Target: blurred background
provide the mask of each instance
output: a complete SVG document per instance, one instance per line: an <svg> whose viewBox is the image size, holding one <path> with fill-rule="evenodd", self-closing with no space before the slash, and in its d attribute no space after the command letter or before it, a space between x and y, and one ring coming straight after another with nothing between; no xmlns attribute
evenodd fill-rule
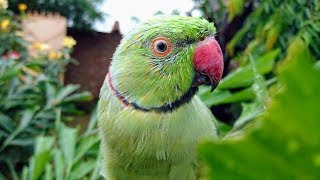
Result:
<svg viewBox="0 0 320 180"><path fill-rule="evenodd" d="M221 46L224 56L225 65L223 79L215 91L211 93L210 87L200 87L198 94L219 121L220 133L220 141L205 141L199 147L199 153L204 163L202 174L203 179L320 179L320 173L320 113L318 106L320 99L320 2L316 0L186 0L169 1L139 0L134 1L114 0L31 0L0 0L0 179L102 179L100 172L100 163L99 138L97 132L96 106L100 88L105 77L113 54L122 37L141 22L158 15L176 15L200 17L214 23L217 28L216 38Z"/></svg>

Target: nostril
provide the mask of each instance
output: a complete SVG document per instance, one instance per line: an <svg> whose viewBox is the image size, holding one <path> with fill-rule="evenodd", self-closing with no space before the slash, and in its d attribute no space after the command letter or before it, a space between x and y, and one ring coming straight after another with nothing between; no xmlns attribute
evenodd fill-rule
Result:
<svg viewBox="0 0 320 180"><path fill-rule="evenodd" d="M200 40L200 41L204 41L205 39L205 37L201 37Z"/></svg>

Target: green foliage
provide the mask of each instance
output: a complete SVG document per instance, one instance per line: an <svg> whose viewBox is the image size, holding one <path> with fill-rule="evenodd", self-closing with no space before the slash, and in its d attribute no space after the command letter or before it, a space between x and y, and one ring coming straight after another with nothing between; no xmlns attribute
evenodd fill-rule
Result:
<svg viewBox="0 0 320 180"><path fill-rule="evenodd" d="M26 51L25 46L26 48L26 43L19 34L21 32L19 27L18 21L14 19L13 14L11 11L5 11L1 9L0 10L0 19L1 25L4 21L8 21L8 25L6 28L2 27L0 29L0 41L3 42L7 42L5 43L1 43L0 50L0 54L3 55L14 51L18 51L24 58L26 55ZM15 33L7 33L11 31Z"/></svg>
<svg viewBox="0 0 320 180"><path fill-rule="evenodd" d="M35 145L35 154L30 158L29 165L24 167L22 178L23 180L34 179L56 179L60 180L65 179L84 179L84 178L93 180L96 179L101 179L100 172L100 163L99 140L96 129L92 129L91 127L87 128L86 133L80 135L76 128L69 128L62 124L61 124L51 136L41 136L37 137ZM91 119L91 123L95 124L97 119Z"/></svg>
<svg viewBox="0 0 320 180"><path fill-rule="evenodd" d="M320 59L319 45L320 20L319 7L320 9L319 1L284 1L274 0L260 1L259 0L246 2L255 4L253 11L244 22L243 26L227 44L225 58L238 65L235 70L231 68L230 63L227 68L228 75L222 79L220 84L215 92L210 95L209 89L202 90L201 97L208 106L214 106L224 104L242 103L242 109L245 109L244 105L249 102L254 103L257 99L253 90L254 86L253 76L251 66L249 62L250 56L254 60L258 71L266 80L264 85L268 87L277 81L276 75L274 73L274 65L284 57L291 39L298 35L304 39L310 49L312 56L316 59ZM224 10L228 10L229 18L243 12L243 2L241 7L239 1L228 1ZM235 12L230 12L230 6L234 9L239 9Z"/></svg>
<svg viewBox="0 0 320 180"><path fill-rule="evenodd" d="M251 64L247 64L242 67L240 67L229 75L222 79L217 89L211 94L209 87L201 87L200 93L198 93L207 106L219 105L220 104L239 102L244 101L251 100L255 99L254 86L253 82L255 78L253 70ZM256 61L256 67L259 74L265 74L270 73L273 67L276 58L280 52L279 49L266 53L266 54L260 57ZM233 93L231 93L230 89L237 88L243 88L247 88L240 91ZM275 81L271 79L265 84L270 85Z"/></svg>
<svg viewBox="0 0 320 180"><path fill-rule="evenodd" d="M301 1L297 0L289 1L272 0L260 1L252 1L255 5L253 11L244 22L243 26L227 44L226 51L226 58L238 64L236 69L228 69L229 73L221 82L217 89L211 96L207 89L202 89L199 93L201 97L208 106L213 106L221 104L230 104L241 103L242 111L236 121L222 132L221 140L213 142L207 141L199 146L200 153L207 167L202 171L208 179L319 179L319 151L320 146L318 130L319 126L318 118L320 114L317 108L320 87L318 82L320 77L319 64L316 60L320 60L319 42L320 24L320 1ZM237 1L229 1L233 6L237 5Z"/></svg>
<svg viewBox="0 0 320 180"><path fill-rule="evenodd" d="M63 122L70 121L74 115L83 113L76 108L75 103L91 99L91 94L88 92L78 92L79 85L68 85L64 86L60 78L61 75L65 70L66 65L71 62L70 55L71 49L65 48L61 51L61 58L52 58L44 52L40 55L36 57L29 57L25 48L26 42L18 35L19 25L18 21L12 17L13 14L8 11L0 15L0 23L2 19L9 20L8 25L0 28L0 39L4 39L9 43L0 45L0 111L0 163L1 169L0 176L12 177L14 179L18 178L23 165L27 163L29 158L34 151L33 147L36 136L43 135L47 136L53 133L54 129L61 126ZM35 165L34 175L35 179L41 174L42 170L37 169L47 162L43 159L37 157L32 161ZM53 141L49 139L40 141L46 143L42 146L48 148L52 145ZM41 152L43 156L47 157L49 152ZM35 151L38 154L38 149L43 147L36 146Z"/></svg>
<svg viewBox="0 0 320 180"><path fill-rule="evenodd" d="M236 131L230 134L219 142L206 142L200 147L200 151L209 166L209 170L208 174L211 178L222 179L319 179L320 175L319 170L319 152L320 144L318 131L319 125L319 113L318 108L320 85L318 82L320 77L320 71L314 67L314 60L310 53L306 43L300 37L296 37L290 45L287 54L286 59L280 68L279 79L279 84L270 104L268 104L266 113L248 128L240 133Z"/></svg>
<svg viewBox="0 0 320 180"><path fill-rule="evenodd" d="M249 16L246 20L244 25L242 28L230 42L227 50L231 55L235 48L240 48L242 51L241 55L245 55L249 52L255 52L261 54L276 48L281 48L282 52L286 50L291 39L301 30L302 36L316 53L314 55L319 59L319 50L315 50L315 46L320 38L316 35L319 30L320 24L319 15L319 1L315 0L305 1L301 1L297 0L291 1L268 0L266 1L256 1L259 5ZM246 59L241 57L237 60L244 60ZM282 57L286 54L282 53Z"/></svg>
<svg viewBox="0 0 320 180"><path fill-rule="evenodd" d="M227 76L222 79L219 85L219 89L230 89L234 88L247 87L251 85L254 81L254 74L252 66L252 64L247 64L242 67L238 68ZM267 53L261 56L256 58L255 63L257 70L259 74L265 74L270 73L273 68L274 63L276 58L280 52L280 51L281 50L277 49L275 50Z"/></svg>
<svg viewBox="0 0 320 180"><path fill-rule="evenodd" d="M228 16L228 20L229 22L235 18L233 17L235 17L242 14L243 12L245 1L246 0L228 0L226 6L229 14Z"/></svg>
<svg viewBox="0 0 320 180"><path fill-rule="evenodd" d="M105 14L97 10L97 7L105 0L89 0L91 1L85 0L50 0L52 1L35 0L31 1L27 0L9 0L9 9L13 10L14 12L19 13L18 6L19 3L24 3L28 6L28 10L34 11L55 12L59 12L63 16L67 17L72 27L80 29L90 30L93 24L96 20L103 21Z"/></svg>

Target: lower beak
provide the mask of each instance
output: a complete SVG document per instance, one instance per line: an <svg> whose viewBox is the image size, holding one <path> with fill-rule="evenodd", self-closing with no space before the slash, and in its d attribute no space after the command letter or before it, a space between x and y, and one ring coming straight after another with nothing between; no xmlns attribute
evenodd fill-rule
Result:
<svg viewBox="0 0 320 180"><path fill-rule="evenodd" d="M191 86L193 87L197 87L204 84L212 86L211 87L211 92L217 87L218 83L216 83L213 81L211 81L209 76L207 75L202 74L200 73L196 70L195 69L195 74L193 79L192 84Z"/></svg>

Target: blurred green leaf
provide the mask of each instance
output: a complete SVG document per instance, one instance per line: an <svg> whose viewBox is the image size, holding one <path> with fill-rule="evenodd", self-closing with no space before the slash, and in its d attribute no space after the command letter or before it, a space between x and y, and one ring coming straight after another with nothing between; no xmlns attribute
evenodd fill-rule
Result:
<svg viewBox="0 0 320 180"><path fill-rule="evenodd" d="M35 154L31 159L31 163L29 174L30 172L29 177L33 180L35 180L39 178L40 176L44 171L46 167L47 162L50 160L51 152L54 142L54 138L52 137L43 137L41 136L37 138L35 148Z"/></svg>
<svg viewBox="0 0 320 180"><path fill-rule="evenodd" d="M59 143L62 150L64 159L67 166L66 172L68 177L71 171L74 155L75 157L75 152L77 137L78 132L77 129L67 127L62 124L61 125L61 126L59 134Z"/></svg>
<svg viewBox="0 0 320 180"><path fill-rule="evenodd" d="M94 129L97 129L97 120L98 122L97 115L97 106L95 106L90 116L89 122L87 128L85 132L85 135L89 135Z"/></svg>
<svg viewBox="0 0 320 180"><path fill-rule="evenodd" d="M320 70L320 61L317 61L316 65L315 63L315 68L319 70Z"/></svg>
<svg viewBox="0 0 320 180"><path fill-rule="evenodd" d="M6 115L0 112L0 127L7 131L8 132L12 132L14 129L14 125L12 119Z"/></svg>
<svg viewBox="0 0 320 180"><path fill-rule="evenodd" d="M222 90L223 89L229 89L234 88L245 87L249 86L253 83L254 79L254 76L252 68L250 64L245 65L247 66L241 67L240 67L236 70L221 80L221 81L217 88ZM265 74L270 72L273 68L274 63L276 59L280 52L280 49L276 49L262 56L255 60L256 64L257 71L261 74Z"/></svg>
<svg viewBox="0 0 320 180"><path fill-rule="evenodd" d="M28 172L29 172L27 167L24 167L22 172L22 176L21 179L24 180L28 180L29 178L28 179L29 175Z"/></svg>
<svg viewBox="0 0 320 180"><path fill-rule="evenodd" d="M50 180L54 179L52 171L52 165L50 164L46 164L45 177L44 179L46 180Z"/></svg>
<svg viewBox="0 0 320 180"><path fill-rule="evenodd" d="M229 0L228 2L227 0L226 6L228 10L228 22L231 22L234 18L242 13L244 9L245 0Z"/></svg>
<svg viewBox="0 0 320 180"><path fill-rule="evenodd" d="M6 139L3 143L1 147L0 151L2 150L13 141L16 136L22 131L23 131L30 122L31 121L33 116L35 112L35 110L29 109L30 110L25 110L22 115L19 125Z"/></svg>
<svg viewBox="0 0 320 180"><path fill-rule="evenodd" d="M51 84L48 82L45 83L46 91L46 98L47 102L46 104L46 108L52 108L53 104L51 103L54 97L55 97L56 91L55 87Z"/></svg>
<svg viewBox="0 0 320 180"><path fill-rule="evenodd" d="M232 94L230 90L223 90L217 89L211 93L210 87L208 86L199 87L199 91L198 94L203 102L209 107L216 105L231 103L240 102L251 100L253 100L256 98L255 89L256 84L254 84L250 87L233 93ZM265 85L269 86L274 83L276 79L274 78L269 80L268 80Z"/></svg>
<svg viewBox="0 0 320 180"><path fill-rule="evenodd" d="M90 161L85 161L81 163L77 164L72 172L70 177L72 178L70 179L81 179L95 168L96 164L96 160L88 160Z"/></svg>
<svg viewBox="0 0 320 180"><path fill-rule="evenodd" d="M256 118L264 112L264 110L263 106L260 102L254 101L256 102L248 103L242 103L242 108L243 108L240 116L235 123L233 127L233 130L238 130L243 128L247 123Z"/></svg>
<svg viewBox="0 0 320 180"><path fill-rule="evenodd" d="M12 179L14 180L18 180L18 175L15 169L14 170L13 162L12 162L7 159L5 160L7 165L9 168L9 172L11 176Z"/></svg>
<svg viewBox="0 0 320 180"><path fill-rule="evenodd" d="M234 36L227 45L227 50L228 54L233 55L234 55L235 47L240 41L242 41L245 36L248 32L249 31L249 27L245 27L241 29L234 35Z"/></svg>
<svg viewBox="0 0 320 180"><path fill-rule="evenodd" d="M59 180L63 180L64 178L64 172L66 167L64 162L63 155L62 151L59 149L54 149L53 151L54 155L54 159L55 175L55 179Z"/></svg>
<svg viewBox="0 0 320 180"><path fill-rule="evenodd" d="M207 174L209 178L224 179L320 179L320 173L319 169L320 163L320 157L319 150L320 146L319 125L319 113L318 109L320 86L319 82L320 76L320 71L314 68L314 61L309 51L307 46L300 37L296 37L289 47L287 53L286 59L280 68L279 81L282 87L280 91L272 97L272 101L269 105L265 114L242 133L235 136L227 137L219 142L206 142L200 146L200 152L206 163L209 168ZM253 107L247 106L246 112L252 112Z"/></svg>
<svg viewBox="0 0 320 180"><path fill-rule="evenodd" d="M216 105L229 103L236 102L244 101L253 99L255 96L252 88L248 88L241 91L233 93L227 90L220 90L218 89L213 92L210 96L200 96L203 102L209 107Z"/></svg>
<svg viewBox="0 0 320 180"><path fill-rule="evenodd" d="M320 71L314 68L314 60L308 48L308 47L300 37L296 37L289 46L286 58L280 69L279 80L281 80L285 85L282 90L284 91L282 96L276 96L276 101L273 106L270 107L274 114L269 118L275 119L273 123L279 125L287 122L286 119L292 119L285 130L289 133L294 133L304 138L305 141L313 145L320 143L320 136L318 136L319 118L319 112L317 106L319 99L320 84L319 83ZM280 102L286 108L281 109Z"/></svg>
<svg viewBox="0 0 320 180"><path fill-rule="evenodd" d="M98 136L88 136L81 138L81 139L79 143L79 145L76 150L76 154L74 159L73 162L74 164L78 163L79 160L82 159L86 152L95 145L98 144L98 143L100 140Z"/></svg>
<svg viewBox="0 0 320 180"><path fill-rule="evenodd" d="M29 138L22 138L18 139L15 139L10 142L10 145L17 146L28 146L33 145L34 141L34 140L33 138L27 139Z"/></svg>
<svg viewBox="0 0 320 180"><path fill-rule="evenodd" d="M0 74L0 82L2 81L6 81L12 79L12 78L17 76L18 75L19 75L21 68L22 67L18 65L7 69L6 70L3 74Z"/></svg>
<svg viewBox="0 0 320 180"><path fill-rule="evenodd" d="M35 154L41 153L45 151L51 151L52 147L53 147L54 141L55 139L52 137L45 137L41 136L37 138L35 146Z"/></svg>
<svg viewBox="0 0 320 180"><path fill-rule="evenodd" d="M99 148L98 156L97 158L95 167L91 175L90 180L94 180L102 178L100 174L100 167L102 159L101 150L101 148Z"/></svg>
<svg viewBox="0 0 320 180"><path fill-rule="evenodd" d="M224 123L220 121L217 121L218 126L219 128L218 127L219 131L219 137L224 137L229 131L230 133L230 131L232 128L232 126Z"/></svg>
<svg viewBox="0 0 320 180"><path fill-rule="evenodd" d="M32 109L28 110L24 111L24 112L20 121L18 128L22 130L22 129L26 128L32 119L32 118L36 111L35 109Z"/></svg>
<svg viewBox="0 0 320 180"><path fill-rule="evenodd" d="M243 108L240 116L234 124L233 131L241 129L244 129L244 127L247 123L256 118L264 112L265 108L264 104L269 100L269 96L267 90L267 83L264 79L259 73L256 67L255 61L253 60L251 55L249 53L250 64L252 68L254 76L254 83L252 86L252 90L256 97L255 101L250 104L241 103Z"/></svg>
<svg viewBox="0 0 320 180"><path fill-rule="evenodd" d="M73 94L69 96L62 100L64 101L60 102L62 103L77 102L88 101L92 99L92 96L90 92L84 91L86 92L84 92Z"/></svg>
<svg viewBox="0 0 320 180"><path fill-rule="evenodd" d="M54 104L52 105L60 104L63 100L74 92L79 89L79 85L67 85L67 86L63 88L58 91L56 96L55 97L52 102Z"/></svg>

